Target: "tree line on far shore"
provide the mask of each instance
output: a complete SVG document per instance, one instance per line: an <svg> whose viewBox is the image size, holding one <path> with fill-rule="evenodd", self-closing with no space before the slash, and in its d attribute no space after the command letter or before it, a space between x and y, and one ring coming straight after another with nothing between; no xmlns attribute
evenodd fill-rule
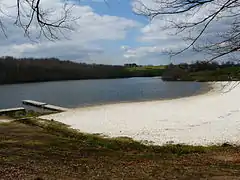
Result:
<svg viewBox="0 0 240 180"><path fill-rule="evenodd" d="M69 61L63 61L56 58L43 58L39 59L33 58L16 58L10 56L0 57L0 84L10 84L19 83L38 82L51 81L70 80L93 79L127 78L130 77L145 77L162 76L162 79L166 81L213 81L240 80L240 63L227 62L220 64L217 62L210 62L200 61L190 64L185 63L154 66L149 65L147 66L141 66L134 63L131 63L123 65L114 65L92 64L80 63Z"/></svg>
<svg viewBox="0 0 240 180"><path fill-rule="evenodd" d="M197 62L190 64L184 63L176 65L171 64L167 66L166 67L164 72L162 76L162 79L166 81L239 81L240 79L240 63L233 62L229 61L221 63L215 62L201 61L197 61Z"/></svg>
<svg viewBox="0 0 240 180"><path fill-rule="evenodd" d="M18 83L37 82L52 81L69 80L92 79L100 79L119 78L136 77L157 76L155 75L161 76L163 71L152 71L151 69L141 70L130 70L132 66L131 64L127 64L123 66L117 65L90 64L73 62L71 61L62 61L56 58L43 58L39 59L33 58L16 58L9 56L4 57L0 57L0 84L11 84Z"/></svg>

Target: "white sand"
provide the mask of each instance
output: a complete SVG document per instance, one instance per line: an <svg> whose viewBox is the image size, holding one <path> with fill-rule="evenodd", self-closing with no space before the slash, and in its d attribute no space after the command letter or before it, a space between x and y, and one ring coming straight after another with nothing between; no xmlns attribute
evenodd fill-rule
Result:
<svg viewBox="0 0 240 180"><path fill-rule="evenodd" d="M190 97L172 100L144 102L125 103L84 108L74 109L67 112L52 115L44 116L41 118L49 119L53 119L69 125L73 128L78 129L83 132L92 133L100 133L111 137L126 136L138 140L144 141L146 140L158 145L162 145L168 143L179 143L199 145L207 145L225 143L240 144L240 85L235 88L231 91L227 93L223 93L217 90L219 83L214 85L215 90L206 94Z"/></svg>

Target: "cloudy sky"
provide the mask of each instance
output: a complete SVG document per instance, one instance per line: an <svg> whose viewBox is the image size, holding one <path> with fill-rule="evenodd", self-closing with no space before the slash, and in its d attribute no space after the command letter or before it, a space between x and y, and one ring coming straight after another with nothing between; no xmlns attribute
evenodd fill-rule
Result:
<svg viewBox="0 0 240 180"><path fill-rule="evenodd" d="M6 28L7 38L1 34L0 49L0 55L3 56L9 55L17 57L56 57L65 60L72 60L80 62L94 63L115 64L133 63L142 64L167 64L171 62L189 62L200 59L198 55L191 53L185 53L171 59L166 52L170 49L176 49L184 47L187 44L179 37L170 35L171 33L163 31L161 28L164 22L158 19L150 22L146 17L140 16L133 13L133 2L128 0L108 0L107 4L102 0L81 0L79 4L75 2L76 6L72 10L73 17L79 17L77 21L74 25L75 31L66 33L67 38L62 38L58 41L52 42L42 39L36 43L34 40L36 28L32 28L31 33L32 41L25 37L22 30L13 25L13 19L3 16L2 19ZM62 6L62 0L42 0L42 7L52 9L56 12L52 15L56 17ZM16 4L16 0L2 0L1 3L7 13L14 17L16 10L12 6Z"/></svg>

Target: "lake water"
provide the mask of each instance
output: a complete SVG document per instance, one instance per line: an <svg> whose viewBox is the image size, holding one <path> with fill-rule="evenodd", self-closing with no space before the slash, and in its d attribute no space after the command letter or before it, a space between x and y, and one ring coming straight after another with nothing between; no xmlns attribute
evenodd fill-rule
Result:
<svg viewBox="0 0 240 180"><path fill-rule="evenodd" d="M110 103L133 101L156 100L184 97L199 93L207 86L203 83L195 82L165 82L158 78L131 78L127 79L114 79L92 80L65 81L21 84L9 85L0 85L0 108L10 108L20 106L22 106L21 101L26 99L39 101L70 108L77 107Z"/></svg>

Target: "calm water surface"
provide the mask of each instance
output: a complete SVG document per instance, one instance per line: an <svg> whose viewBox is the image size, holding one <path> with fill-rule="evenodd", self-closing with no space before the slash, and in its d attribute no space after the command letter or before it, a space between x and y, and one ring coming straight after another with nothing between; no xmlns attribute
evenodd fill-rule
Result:
<svg viewBox="0 0 240 180"><path fill-rule="evenodd" d="M164 82L159 78L130 78L128 79L115 79L93 80L66 81L56 82L32 83L26 84L4 85L0 85L0 108L8 108L22 106L21 101L26 99L39 101L70 108L101 104L131 101L158 100L162 99L183 97L192 95L201 92L203 88L207 88L205 84L196 82Z"/></svg>

